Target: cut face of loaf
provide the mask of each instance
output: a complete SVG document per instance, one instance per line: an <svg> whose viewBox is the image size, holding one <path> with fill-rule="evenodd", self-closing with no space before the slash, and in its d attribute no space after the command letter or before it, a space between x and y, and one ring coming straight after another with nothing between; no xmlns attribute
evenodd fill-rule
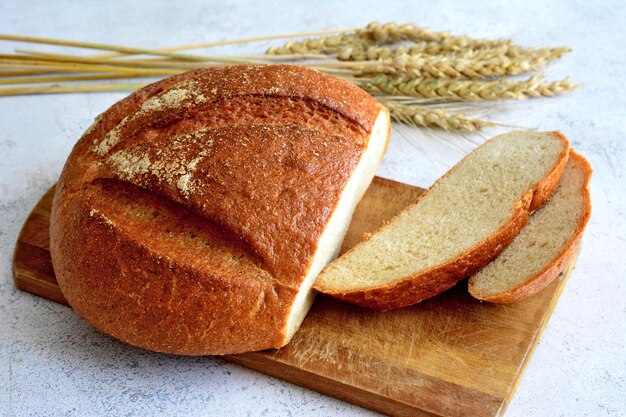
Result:
<svg viewBox="0 0 626 417"><path fill-rule="evenodd" d="M369 186L381 161L388 143L390 132L390 120L386 108L380 112L375 121L367 147L362 156L351 177L346 184L334 210L319 240L316 252L301 288L291 309L287 326L287 334L286 341L290 340L304 319L313 302L314 294L312 288L315 280L324 267L338 255L342 242L350 224L351 219L356 206Z"/></svg>
<svg viewBox="0 0 626 417"><path fill-rule="evenodd" d="M591 177L591 167L583 157L571 151L567 165L554 195L548 203L532 215L527 224L509 246L493 261L469 279L469 292L475 297L482 300L499 303L508 303L532 296L544 288L557 277L571 260L578 246L591 212L591 206L589 194L589 185Z"/></svg>
<svg viewBox="0 0 626 417"><path fill-rule="evenodd" d="M96 327L121 340L153 351L190 355L227 354L285 346L299 326L313 301L312 285L318 272L337 254L357 202L368 187L387 146L390 127L388 112L365 92L343 80L301 67L279 65L275 66L237 66L194 71L168 78L134 93L102 114L76 145L67 162L56 189L51 218L51 252L54 269L63 294L74 309Z"/></svg>
<svg viewBox="0 0 626 417"><path fill-rule="evenodd" d="M407 306L446 290L463 278L477 271L498 255L513 239L527 222L529 214L544 204L554 191L567 161L569 143L559 132L514 132L491 139L471 153L432 186L414 205L410 206L363 242L327 266L317 279L315 287L320 291L353 303L382 310Z"/></svg>

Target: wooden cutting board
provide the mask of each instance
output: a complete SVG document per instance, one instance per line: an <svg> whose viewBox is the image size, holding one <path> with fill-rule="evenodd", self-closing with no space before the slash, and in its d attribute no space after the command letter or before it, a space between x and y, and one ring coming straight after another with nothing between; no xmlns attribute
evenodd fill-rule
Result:
<svg viewBox="0 0 626 417"><path fill-rule="evenodd" d="M468 295L465 280L443 294L410 307L384 313L371 311L323 296L319 296L299 331L286 347L276 350L226 356L228 360L297 384L386 414L402 416L488 416L503 415L573 267L573 262L559 278L536 297L510 305L496 305L479 302ZM56 282L50 259L48 227L53 188L43 196L26 221L17 241L14 259L14 279L18 288L63 304L67 304ZM424 190L377 177L358 206L343 246L342 252L354 246L366 232L373 231L419 196Z"/></svg>

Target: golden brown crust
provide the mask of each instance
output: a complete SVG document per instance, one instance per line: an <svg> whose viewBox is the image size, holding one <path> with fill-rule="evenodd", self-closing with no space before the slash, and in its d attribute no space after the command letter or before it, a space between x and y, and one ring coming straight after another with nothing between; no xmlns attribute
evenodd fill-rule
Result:
<svg viewBox="0 0 626 417"><path fill-rule="evenodd" d="M564 145L564 149L553 169L540 181L532 186L520 199L515 206L511 218L495 233L463 254L447 263L438 266L414 276L404 277L392 283L376 288L355 289L349 292L339 292L331 288L323 287L317 283L315 287L318 291L349 302L382 311L404 307L434 296L450 288L464 278L476 272L497 257L516 237L527 222L530 214L545 203L556 190L558 182L567 162L569 151L569 141L559 132L548 132L560 139ZM404 210L409 210L423 198L427 195L427 191L412 205ZM443 181L448 174L444 174L435 184ZM358 250L360 243L347 252Z"/></svg>
<svg viewBox="0 0 626 417"><path fill-rule="evenodd" d="M550 264L546 265L544 269L520 284L506 291L495 294L483 294L477 291L473 285L473 279L469 280L468 287L470 294L477 299L494 303L510 303L530 297L542 290L561 274L566 267L573 259L581 241L583 233L591 214L591 205L589 187L592 173L592 169L588 161L579 154L572 150L570 150L569 160L574 160L578 167L583 173L584 179L581 185L581 194L583 201L583 209L581 214L578 218L575 231L570 238L564 245L561 251Z"/></svg>
<svg viewBox="0 0 626 417"><path fill-rule="evenodd" d="M286 308L293 289L282 286L260 267L238 266L229 260L228 254L245 261L253 257L241 244L214 225L179 206L123 183L99 182L78 192L65 208L64 216L77 222L73 227L55 217L52 225L51 246L55 248L53 262L65 297L79 313L97 327L114 336L134 345L162 352L194 355L230 353L236 346L279 345L282 341L281 334L275 330L280 328L282 317L267 312L280 312ZM171 242L164 242L163 228L177 231L175 238L181 239L185 234L182 228L187 228L202 245L223 246L224 257L212 247L195 250L190 244L179 247ZM210 260L191 255L195 260L186 259L184 251L199 252ZM137 209L129 216L127 198ZM239 324L254 322L255 332ZM211 327L218 323L222 327L217 334ZM140 214L147 206L149 210L144 220ZM225 294L237 294L231 300L225 300Z"/></svg>
<svg viewBox="0 0 626 417"><path fill-rule="evenodd" d="M221 354L280 347L285 343L288 313L316 250L320 236L364 150L381 105L363 91L337 78L294 66L237 66L193 71L160 81L129 96L104 113L76 145L59 180L51 216L51 255L59 284L71 307L97 327L126 342L152 350L182 354Z"/></svg>
<svg viewBox="0 0 626 417"><path fill-rule="evenodd" d="M561 177L567 164L570 153L569 141L567 139L561 132L557 131L548 132L548 133L558 138L568 146L564 146L558 162L542 181L534 185L532 201L528 210L531 214L541 207L549 200L556 190Z"/></svg>

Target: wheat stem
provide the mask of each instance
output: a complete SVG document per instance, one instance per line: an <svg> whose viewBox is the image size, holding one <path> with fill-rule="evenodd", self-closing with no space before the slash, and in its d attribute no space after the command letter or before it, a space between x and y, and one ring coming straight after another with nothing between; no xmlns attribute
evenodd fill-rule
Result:
<svg viewBox="0 0 626 417"><path fill-rule="evenodd" d="M207 48L231 45L257 42L277 39L294 38L309 36L315 36L339 33L352 32L357 29L353 28L351 29L334 29L315 31L302 32L289 34L267 35L263 36L243 38L238 39L208 42L162 48L155 49L154 51L161 52L171 52L184 50L203 49ZM109 53L105 54L94 55L93 57L104 58L114 58L128 56L134 54L122 53Z"/></svg>
<svg viewBox="0 0 626 417"><path fill-rule="evenodd" d="M55 76L43 77L18 77L0 78L0 85L26 84L45 83L51 83L73 81L105 80L111 79L140 78L154 76L154 74L150 74L138 72L139 73L108 73L98 74L76 75Z"/></svg>
<svg viewBox="0 0 626 417"><path fill-rule="evenodd" d="M56 67L50 66L49 67L39 66L35 67L31 65L15 65L15 63L6 63L0 60L0 78L5 77L12 76L35 75L47 74L54 73L58 71ZM33 68L38 68L34 71Z"/></svg>
<svg viewBox="0 0 626 417"><path fill-rule="evenodd" d="M142 48L103 44L97 43L57 39L16 35L0 34L0 40L5 40L32 43L53 45L77 47L90 49L110 51L118 52L126 54L141 55L164 56L185 61L212 61L221 60L221 57L213 57L179 53ZM235 58L229 58L227 62L236 62ZM90 58L96 60L99 58Z"/></svg>
<svg viewBox="0 0 626 417"><path fill-rule="evenodd" d="M108 84L104 85L91 85L73 86L55 85L45 86L27 87L5 88L0 89L0 96L24 95L41 94L73 93L86 92L101 92L124 91L133 91L144 86L146 84Z"/></svg>
<svg viewBox="0 0 626 417"><path fill-rule="evenodd" d="M91 56L81 56L62 54L48 53L17 49L15 51L24 55L10 55L16 59L28 61L44 61L54 63L82 63L100 65L105 65L129 67L156 68L196 69L208 64L204 62L192 62L176 60L170 58L166 59L161 58L143 59L132 59L114 60L98 58L94 58Z"/></svg>
<svg viewBox="0 0 626 417"><path fill-rule="evenodd" d="M127 72L135 73L139 70L156 75L170 75L180 73L180 70L175 70L167 68L141 68L134 66L126 66L116 63L112 63L113 65L86 64L80 63L85 61L71 62L71 60L65 61L58 61L54 59L45 57L35 58L20 56L0 54L0 62L16 62L23 66L30 66L34 69L39 67L44 68L54 67L62 71L83 72L107 72L111 71L120 72Z"/></svg>
<svg viewBox="0 0 626 417"><path fill-rule="evenodd" d="M220 62L226 62L230 60L237 62L270 61L284 61L310 59L327 59L328 56L321 54L302 54L276 55L259 54L255 55L227 56L212 57L208 57L207 62L215 61ZM203 61L197 62L190 62L178 60L171 58L130 59L111 60L105 57L107 65L112 62L123 63L135 63L152 64L168 66L186 66L192 68L196 68L202 65ZM59 54L20 49L13 50L19 54L42 57L52 57L73 58L77 55ZM79 57L95 60L102 62L102 55L91 55ZM131 55L121 55L126 58Z"/></svg>
<svg viewBox="0 0 626 417"><path fill-rule="evenodd" d="M118 66L153 67L158 67L162 64L158 62L153 62L143 63L130 60L112 60L97 58L93 58L69 55L46 53L36 57L23 55L5 54L0 54L0 59L7 60L26 61L63 62L89 64L102 65ZM243 63L252 63L248 59L236 57L206 57L206 60L200 61L194 61L195 65L201 62L200 66L209 63L220 63L224 64ZM190 64L190 62L183 62L181 64Z"/></svg>

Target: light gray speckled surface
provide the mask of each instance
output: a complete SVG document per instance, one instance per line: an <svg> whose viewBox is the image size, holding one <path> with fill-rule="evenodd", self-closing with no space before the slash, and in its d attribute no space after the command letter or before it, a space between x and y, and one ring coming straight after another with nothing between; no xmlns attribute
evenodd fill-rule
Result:
<svg viewBox="0 0 626 417"><path fill-rule="evenodd" d="M412 22L441 30L448 29L477 36L510 37L527 46L568 45L575 51L546 72L548 76L570 75L585 86L579 92L553 100L536 100L510 105L510 111L495 118L525 127L562 130L595 167L592 189L594 211L584 241L582 254L509 409L508 416L626 416L626 225L624 209L626 201L625 164L626 97L624 93L626 58L626 9L620 0L599 2L529 1L484 3L447 0L438 2L376 1L318 1L260 2L249 0L236 5L217 1L194 1L183 7L167 1L126 2L88 1L35 2L30 0L3 0L0 4L0 32L78 39L141 46L171 45L252 35L363 25L371 20ZM55 180L73 143L96 115L123 97L123 93L0 98L0 412L6 416L117 415L342 415L349 416L373 414L366 410L213 358L185 358L150 353L124 345L92 329L67 308L15 290L12 282L11 259L16 236L31 207ZM378 174L426 187L463 155L441 144L431 136L400 128L394 134L391 149ZM428 148L427 156L410 143ZM3 52L14 46L2 42Z"/></svg>

